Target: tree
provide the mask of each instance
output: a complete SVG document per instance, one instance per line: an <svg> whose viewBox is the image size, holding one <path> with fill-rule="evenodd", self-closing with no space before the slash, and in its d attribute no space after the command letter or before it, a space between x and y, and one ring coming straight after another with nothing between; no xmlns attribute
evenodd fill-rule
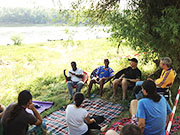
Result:
<svg viewBox="0 0 180 135"><path fill-rule="evenodd" d="M99 0L95 2L93 1L90 2L90 6L83 11L88 19L92 25L97 24L102 24L106 26L111 26L108 32L112 32L111 39L120 42L124 39L128 42L130 46L139 52L149 52L145 60L152 59L157 59L160 57L168 56L172 58L174 67L178 73L180 70L180 12L180 1L174 0L128 0L128 8L122 11L119 7L120 0ZM81 5L82 0L78 0L80 1L75 5Z"/></svg>

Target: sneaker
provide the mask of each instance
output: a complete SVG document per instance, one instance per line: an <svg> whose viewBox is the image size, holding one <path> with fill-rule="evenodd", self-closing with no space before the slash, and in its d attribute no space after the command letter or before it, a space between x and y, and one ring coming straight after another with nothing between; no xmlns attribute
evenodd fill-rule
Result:
<svg viewBox="0 0 180 135"><path fill-rule="evenodd" d="M108 125L106 125L100 129L101 132L105 132L107 129Z"/></svg>
<svg viewBox="0 0 180 135"><path fill-rule="evenodd" d="M95 96L95 94L93 94L89 97L94 98Z"/></svg>
<svg viewBox="0 0 180 135"><path fill-rule="evenodd" d="M115 96L113 94L110 98L110 100L115 99Z"/></svg>

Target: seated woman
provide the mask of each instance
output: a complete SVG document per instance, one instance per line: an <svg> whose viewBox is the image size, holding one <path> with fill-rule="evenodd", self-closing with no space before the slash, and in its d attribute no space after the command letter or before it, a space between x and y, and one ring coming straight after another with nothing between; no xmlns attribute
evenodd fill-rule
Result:
<svg viewBox="0 0 180 135"><path fill-rule="evenodd" d="M167 124L171 114L171 109L165 98L157 93L156 86L156 85L153 81L149 80L147 80L143 82L142 86L142 90L144 97L144 98L138 101L139 100L132 100L131 102L130 109L130 113L132 117L132 122L136 123L136 119L138 125L141 129L141 130L144 134L145 135L156 135L154 134L161 135L165 135L165 130L166 124Z"/></svg>
<svg viewBox="0 0 180 135"><path fill-rule="evenodd" d="M0 104L0 119L1 119L3 114L5 110L5 107L4 106Z"/></svg>
<svg viewBox="0 0 180 135"><path fill-rule="evenodd" d="M153 81L149 80L147 80L143 82L142 86L142 90L144 97L143 99L137 100L132 100L130 106L131 124L138 125L138 126L141 130L141 132L145 135L165 135L165 130L166 124L167 124L170 117L171 113L172 112L170 107L166 100L163 96L158 94L156 89L156 85ZM118 135L114 133L113 133L112 135Z"/></svg>
<svg viewBox="0 0 180 135"><path fill-rule="evenodd" d="M31 125L39 125L42 123L42 119L40 115L37 111L33 104L32 103L32 96L30 92L26 90L21 91L18 96L18 101L17 103L13 103L8 106L3 115L2 120L3 129L4 135L26 135L27 133L29 123ZM30 114L31 113L26 112L26 108L27 108L33 111L34 115Z"/></svg>
<svg viewBox="0 0 180 135"><path fill-rule="evenodd" d="M71 104L67 106L66 111L66 119L68 127L68 131L70 135L88 135L90 129L98 129L102 131L105 130L106 127L101 128L98 124L97 124L95 119L90 119L89 116L88 112L85 109L81 108L81 105L84 99L84 95L81 93L79 92L74 95L74 100L75 104Z"/></svg>

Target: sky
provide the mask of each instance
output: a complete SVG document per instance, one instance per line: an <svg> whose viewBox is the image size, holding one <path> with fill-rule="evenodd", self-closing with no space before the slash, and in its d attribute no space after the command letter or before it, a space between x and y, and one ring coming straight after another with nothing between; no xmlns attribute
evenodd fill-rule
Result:
<svg viewBox="0 0 180 135"><path fill-rule="evenodd" d="M19 7L32 8L36 7L51 8L59 8L60 4L63 8L69 8L71 4L72 1L76 1L74 0L0 0L0 7L14 7L12 8ZM126 0L121 0L121 6L122 8L126 7Z"/></svg>

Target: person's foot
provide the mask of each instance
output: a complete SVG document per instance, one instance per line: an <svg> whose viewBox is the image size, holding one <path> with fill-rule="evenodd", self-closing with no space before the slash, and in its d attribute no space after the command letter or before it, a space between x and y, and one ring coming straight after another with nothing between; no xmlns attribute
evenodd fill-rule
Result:
<svg viewBox="0 0 180 135"><path fill-rule="evenodd" d="M95 96L95 94L93 94L89 97L94 98Z"/></svg>
<svg viewBox="0 0 180 135"><path fill-rule="evenodd" d="M100 129L101 132L105 132L107 129L108 125L106 125Z"/></svg>
<svg viewBox="0 0 180 135"><path fill-rule="evenodd" d="M96 94L96 98L101 98L103 96L97 95Z"/></svg>

